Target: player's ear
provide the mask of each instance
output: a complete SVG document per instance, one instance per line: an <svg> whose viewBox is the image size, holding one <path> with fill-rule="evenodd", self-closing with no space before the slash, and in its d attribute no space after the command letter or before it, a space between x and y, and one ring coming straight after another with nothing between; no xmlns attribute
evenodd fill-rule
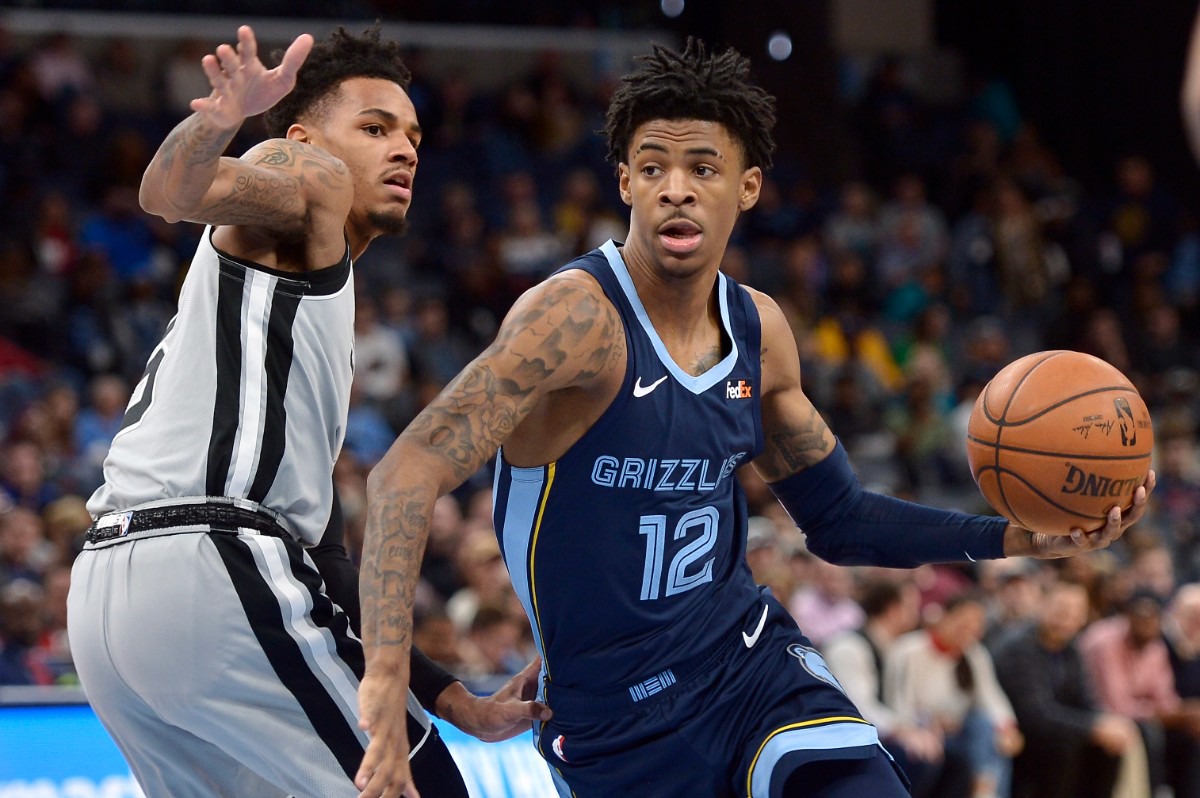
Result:
<svg viewBox="0 0 1200 798"><path fill-rule="evenodd" d="M285 136L288 140L297 141L305 143L311 143L311 137L308 129L304 125L297 123L293 123L288 129Z"/></svg>
<svg viewBox="0 0 1200 798"><path fill-rule="evenodd" d="M632 206L632 194L630 188L630 168L628 163L621 163L618 165L619 179L619 190L622 201L628 206Z"/></svg>
<svg viewBox="0 0 1200 798"><path fill-rule="evenodd" d="M745 170L742 176L739 200L739 211L748 211L756 204L760 194L763 178L763 174L760 167L755 166Z"/></svg>

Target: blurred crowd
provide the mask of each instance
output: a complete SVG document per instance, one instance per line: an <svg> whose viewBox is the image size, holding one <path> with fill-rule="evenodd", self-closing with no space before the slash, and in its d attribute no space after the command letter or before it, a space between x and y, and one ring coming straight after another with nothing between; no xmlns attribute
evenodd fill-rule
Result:
<svg viewBox="0 0 1200 798"><path fill-rule="evenodd" d="M1135 380L1155 420L1157 485L1146 519L1111 550L1050 564L1004 561L893 572L832 567L809 555L801 535L749 469L740 472L754 511L747 548L753 571L792 611L850 694L910 767L918 796L1148 795L1152 785L1171 785L1176 798L1200 794L1200 467L1197 444L1200 397L1200 218L1160 183L1151 158L1133 151L1113 160L1111 183L1086 188L1066 174L1002 81L980 82L950 105L925 102L903 60L883 59L843 110L853 122L856 176L832 186L811 179L802 153L782 153L757 206L740 220L723 267L731 276L776 296L795 329L807 392L846 446L865 485L940 506L988 512L965 464L965 428L974 399L992 375L1017 356L1043 349L1074 349L1101 356ZM136 202L141 172L166 132L207 89L198 60L214 43L181 39L161 61L149 62L130 39L87 48L64 34L21 48L0 33L0 685L74 683L64 621L70 566L91 520L83 503L100 482L103 459L149 354L174 312L175 294L202 230L146 216ZM416 412L487 343L516 295L571 258L626 232L627 219L597 130L614 80L602 70L586 81L569 78L559 54L545 53L527 75L485 92L455 70L433 76L414 50L412 96L425 131L409 234L377 243L357 266L356 372L346 443L335 474L353 556L361 543L366 474ZM529 626L508 581L490 519L490 475L482 473L438 504L418 595L415 643L459 675L480 685L515 672L533 655ZM252 119L233 146L243 149L263 136Z"/></svg>

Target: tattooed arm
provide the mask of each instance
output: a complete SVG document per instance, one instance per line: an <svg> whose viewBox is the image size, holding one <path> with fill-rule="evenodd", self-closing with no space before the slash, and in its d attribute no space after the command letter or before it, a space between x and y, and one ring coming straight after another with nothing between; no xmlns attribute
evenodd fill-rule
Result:
<svg viewBox="0 0 1200 798"><path fill-rule="evenodd" d="M360 688L361 725L372 738L355 782L366 797L410 795L404 715L415 591L434 503L482 467L549 393L573 389L591 390L618 348L624 357L624 341L613 331L621 328L615 310L592 279L580 272L567 272L550 279L521 296L500 328L496 341L453 380L403 433L371 473L368 482L368 507L360 581L366 673Z"/></svg>
<svg viewBox="0 0 1200 798"><path fill-rule="evenodd" d="M241 160L221 156L246 118L271 108L294 87L297 72L314 43L307 33L294 40L278 67L268 70L258 58L255 36L247 25L239 28L237 47L223 44L201 61L212 88L210 96L192 101L193 114L176 126L162 143L143 176L139 198L144 209L173 222L185 219L208 224L257 224L269 229L294 229L307 214L306 197L327 197L333 182L349 183L342 163L321 150L294 142L275 140L256 147Z"/></svg>
<svg viewBox="0 0 1200 798"><path fill-rule="evenodd" d="M835 440L833 434L801 388L801 377L798 351L792 331L778 305L763 293L752 292L759 312L762 328L761 360L762 366L761 402L765 444L764 452L754 461L754 467L766 482L778 481L821 461L832 451Z"/></svg>

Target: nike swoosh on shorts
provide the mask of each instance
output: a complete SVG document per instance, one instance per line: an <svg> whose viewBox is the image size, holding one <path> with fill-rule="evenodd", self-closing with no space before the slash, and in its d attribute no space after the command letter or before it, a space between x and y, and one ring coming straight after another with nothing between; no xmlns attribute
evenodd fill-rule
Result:
<svg viewBox="0 0 1200 798"><path fill-rule="evenodd" d="M763 606L763 612L757 626L752 635L747 635L745 631L742 632L744 643L748 649L753 647L759 638L764 628L768 610L768 606Z"/></svg>

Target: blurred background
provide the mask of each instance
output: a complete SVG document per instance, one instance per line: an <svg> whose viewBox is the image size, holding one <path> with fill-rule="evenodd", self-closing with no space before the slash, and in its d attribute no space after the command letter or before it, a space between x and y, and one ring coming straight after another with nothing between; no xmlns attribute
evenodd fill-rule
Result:
<svg viewBox="0 0 1200 798"><path fill-rule="evenodd" d="M980 388L1011 359L1039 349L1070 348L1101 356L1133 378L1156 419L1158 485L1148 517L1114 549L1060 563L983 563L895 572L828 567L809 556L803 538L747 468L741 475L755 514L749 545L752 568L795 613L861 707L918 765L917 795L1200 795L1200 709L1200 463L1196 442L1200 405L1200 174L1185 145L1178 96L1195 3L947 0L664 1L266 0L0 2L0 790L109 784L107 795L137 794L129 776L84 763L64 726L42 719L56 695L67 714L82 712L65 635L65 595L105 453L148 356L169 320L201 228L146 216L136 204L140 175L163 137L207 90L199 59L250 22L267 50L304 33L381 25L407 46L413 97L425 133L409 235L378 241L357 265L356 380L345 449L335 474L355 555L361 542L366 474L402 428L491 338L514 297L574 256L626 233L628 221L598 131L613 86L653 41L679 45L691 34L748 55L756 78L778 98L777 159L757 207L740 219L723 270L774 296L789 315L802 355L805 389L849 450L864 484L940 506L988 513L965 463L965 423ZM419 594L416 643L480 691L502 682L532 655L528 624L509 586L490 522L490 474L482 473L439 505ZM451 739L456 755L491 758L474 768L476 795L532 795L547 787L531 748L486 747ZM1106 772L1101 787L1046 782L1036 754L1049 750L1070 778ZM1020 655L1077 660L1082 693L1065 689L1062 673ZM1085 598L1077 628L1045 631L1069 612L1075 586ZM1021 687L1044 675L1051 702L1031 705ZM264 136L250 119L230 151L235 155ZM924 653L950 670L925 667L921 684L903 680ZM993 761L966 754L974 738L989 742ZM34 738L54 772L29 765ZM868 640L879 656L866 660L848 639Z"/></svg>

